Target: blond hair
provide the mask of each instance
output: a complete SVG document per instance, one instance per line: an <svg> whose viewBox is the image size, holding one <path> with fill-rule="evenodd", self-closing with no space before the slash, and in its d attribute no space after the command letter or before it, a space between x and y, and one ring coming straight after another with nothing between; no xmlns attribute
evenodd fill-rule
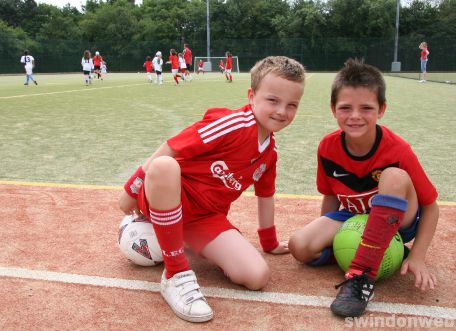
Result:
<svg viewBox="0 0 456 331"><path fill-rule="evenodd" d="M304 66L297 61L293 59L283 56L269 56L259 61L254 65L250 71L251 77L251 87L254 91L258 89L263 79L267 74L272 73L280 77L291 81L298 82L304 84L305 80L305 70Z"/></svg>

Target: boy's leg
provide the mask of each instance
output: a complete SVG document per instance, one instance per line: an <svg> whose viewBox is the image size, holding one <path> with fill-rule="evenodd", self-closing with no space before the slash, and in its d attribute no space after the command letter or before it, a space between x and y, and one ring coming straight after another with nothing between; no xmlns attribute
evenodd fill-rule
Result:
<svg viewBox="0 0 456 331"><path fill-rule="evenodd" d="M204 247L200 254L221 268L229 279L233 282L244 286L251 290L258 290L264 287L270 279L270 270L266 262L257 249L235 229L230 229L222 233Z"/></svg>
<svg viewBox="0 0 456 331"><path fill-rule="evenodd" d="M415 189L409 176L404 170L397 168L387 168L382 172L379 184L379 192L372 200L372 206L362 239L346 275L346 279L335 300L331 305L331 310L337 315L354 317L361 315L364 311L368 302L373 296L374 282L384 254L392 238L401 226L405 228L411 225L418 209L418 203Z"/></svg>
<svg viewBox="0 0 456 331"><path fill-rule="evenodd" d="M333 240L336 233L344 223L327 217L321 216L293 234L290 239L288 246L293 257L294 257L299 261L314 266L329 264L334 262L332 251Z"/></svg>
<svg viewBox="0 0 456 331"><path fill-rule="evenodd" d="M181 174L179 164L172 157L160 157L153 160L146 171L145 184L145 193L148 203L150 211L150 217L159 242L163 252L165 266L168 278L179 272L184 271L189 269L189 265L184 253L183 242L183 228L181 198Z"/></svg>
<svg viewBox="0 0 456 331"><path fill-rule="evenodd" d="M415 189L409 176L405 171L398 168L388 168L383 171L379 183L379 193L373 198L371 211L363 234L361 243L349 269L349 273L354 274L360 274L368 268L372 270L368 274L371 278L375 279L385 251L388 247L391 240L400 227L406 228L411 225L415 218L418 208L418 203Z"/></svg>
<svg viewBox="0 0 456 331"><path fill-rule="evenodd" d="M161 294L176 314L182 319L193 322L202 322L210 320L214 315L201 292L194 272L189 269L189 264L184 252L183 241L183 229L181 195L181 174L179 165L175 159L163 155L153 160L145 171L144 191L149 205L150 217L162 251L165 267L161 282Z"/></svg>
<svg viewBox="0 0 456 331"><path fill-rule="evenodd" d="M32 75L31 73L30 78L34 83L36 85L38 85L35 79L34 78L33 73Z"/></svg>

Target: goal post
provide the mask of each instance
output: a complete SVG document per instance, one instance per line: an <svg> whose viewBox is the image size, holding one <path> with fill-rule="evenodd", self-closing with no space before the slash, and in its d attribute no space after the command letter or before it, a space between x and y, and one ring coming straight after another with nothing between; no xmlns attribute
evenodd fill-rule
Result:
<svg viewBox="0 0 456 331"><path fill-rule="evenodd" d="M226 57L211 57L199 56L195 56L194 58L194 62L193 69L195 74L198 70L199 66L199 61L203 59L203 68L204 72L222 72L220 68L220 61L221 59L225 65L226 61ZM232 73L240 73L238 56L232 56Z"/></svg>

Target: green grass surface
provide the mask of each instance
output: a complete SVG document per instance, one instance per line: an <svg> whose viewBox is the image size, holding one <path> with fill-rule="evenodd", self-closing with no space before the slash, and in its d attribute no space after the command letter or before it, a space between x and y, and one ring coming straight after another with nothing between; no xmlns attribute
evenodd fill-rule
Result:
<svg viewBox="0 0 456 331"><path fill-rule="evenodd" d="M145 83L145 74L129 74L109 74L104 82L97 81L91 86L85 88L82 74L66 75L37 75L38 86L23 86L24 76L0 76L0 180L109 185L121 185L136 167L166 139L200 118L208 107L222 107L237 108L247 103L247 89L249 85L248 74L234 75L234 83L228 85L221 74L208 74L204 76L196 76L193 82L174 86L169 75L165 75L165 86ZM454 182L456 175L456 143L454 107L456 103L456 86L436 83L419 84L415 81L393 77L386 77L388 106L387 113L381 122L409 141L420 159L429 176L440 192L439 200L456 201ZM303 99L295 120L290 127L277 134L279 153L277 191L281 193L318 195L315 185L316 165L316 149L322 136L338 127L329 110L330 87L334 74L309 73Z"/></svg>
<svg viewBox="0 0 456 331"><path fill-rule="evenodd" d="M452 84L456 84L456 72L428 72L426 75L426 79L429 81L434 82L438 82ZM390 76L395 77L410 78L408 79L419 80L420 78L420 73L418 72L402 72L398 73L389 73Z"/></svg>

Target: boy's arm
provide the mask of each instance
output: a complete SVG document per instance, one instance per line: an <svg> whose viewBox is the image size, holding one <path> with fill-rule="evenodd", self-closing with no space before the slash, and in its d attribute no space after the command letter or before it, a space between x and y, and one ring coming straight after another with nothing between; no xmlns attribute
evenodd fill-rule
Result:
<svg viewBox="0 0 456 331"><path fill-rule="evenodd" d="M324 195L323 198L322 202L320 216L325 215L326 213L339 210L340 206L340 202L335 195Z"/></svg>
<svg viewBox="0 0 456 331"><path fill-rule="evenodd" d="M438 284L435 276L427 270L425 263L425 257L430 244L435 232L436 227L439 215L439 208L436 202L422 207L422 213L416 236L411 250L408 257L404 261L401 268L401 274L404 275L410 270L415 276L415 286L425 291L428 287L432 289Z"/></svg>
<svg viewBox="0 0 456 331"><path fill-rule="evenodd" d="M432 204L420 207L422 208L420 219L420 222L418 227L416 237L411 250L410 255L416 258L424 259L431 241L434 235L439 215L439 208L436 202L432 203Z"/></svg>
<svg viewBox="0 0 456 331"><path fill-rule="evenodd" d="M283 242L278 242L274 222L275 207L274 196L270 197L257 197L258 205L258 212L259 228L257 231L260 239L260 243L264 252L275 254L283 254L289 252L288 248L288 244Z"/></svg>

